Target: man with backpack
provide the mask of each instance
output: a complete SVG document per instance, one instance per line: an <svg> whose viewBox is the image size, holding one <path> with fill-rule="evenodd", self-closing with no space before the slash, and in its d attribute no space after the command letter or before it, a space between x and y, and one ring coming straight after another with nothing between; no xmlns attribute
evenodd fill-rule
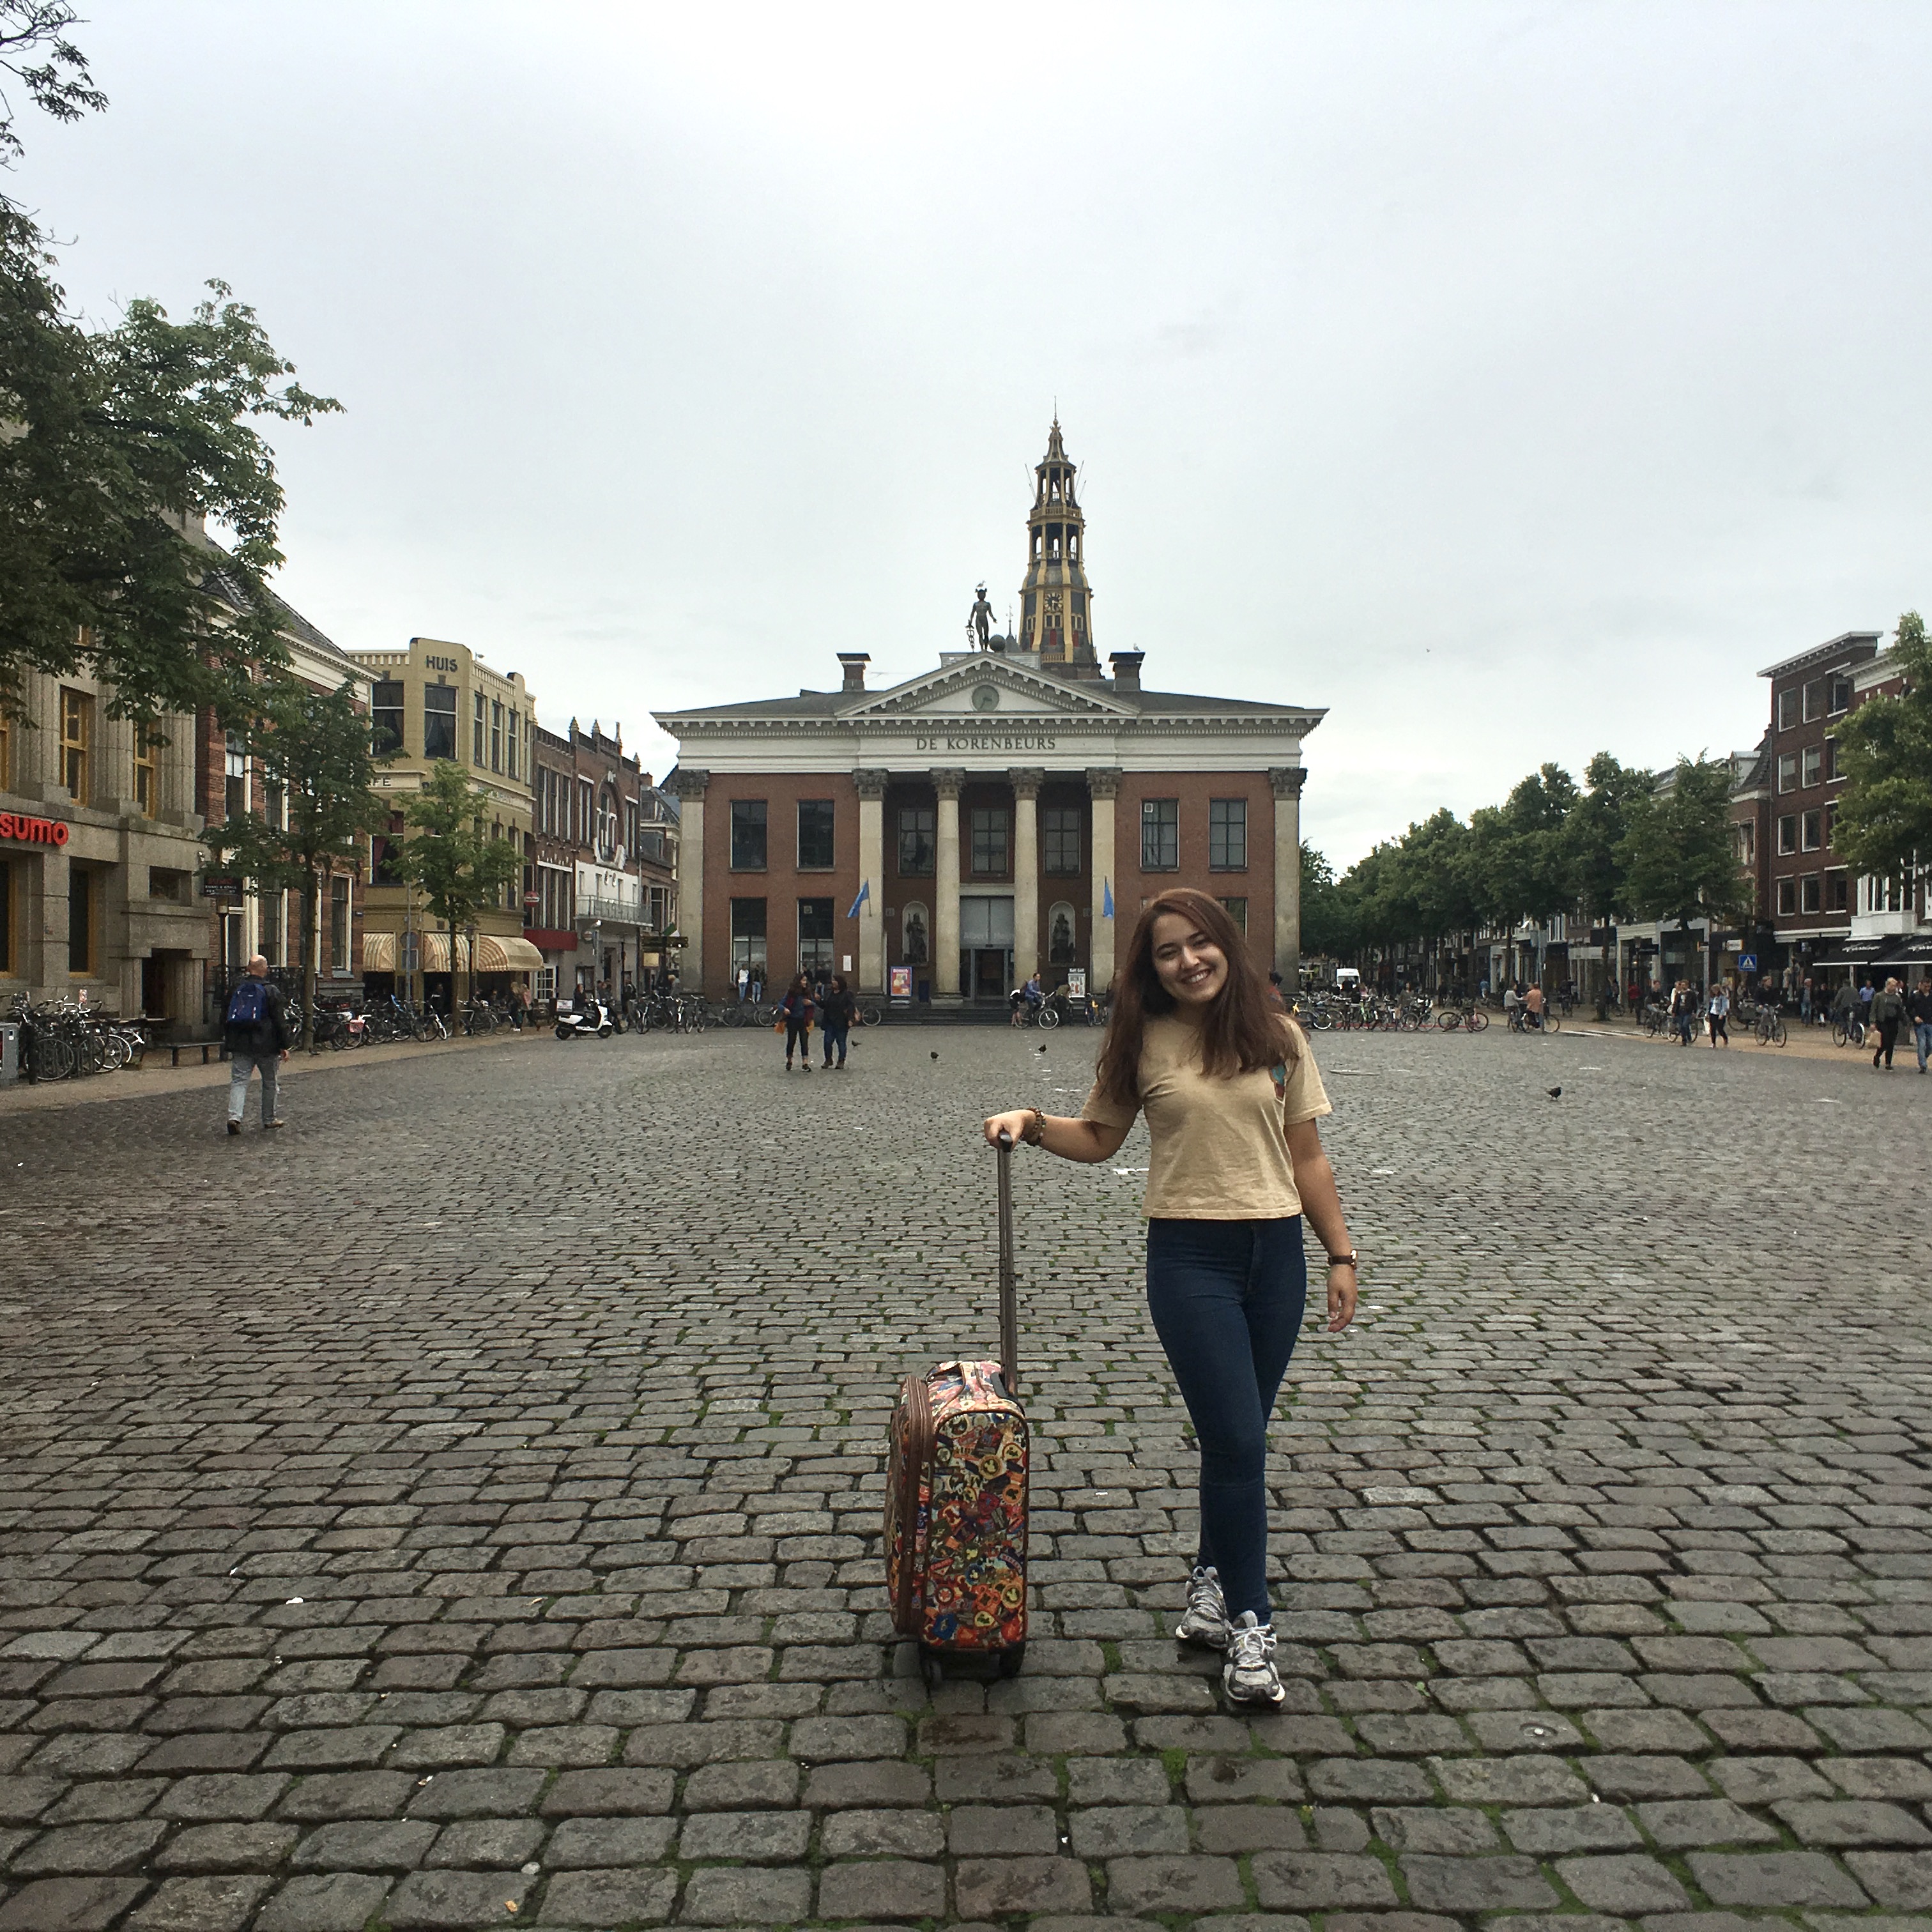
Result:
<svg viewBox="0 0 1932 1932"><path fill-rule="evenodd" d="M284 999L280 990L268 982L267 958L258 954L249 961L247 975L232 992L225 1018L224 1041L230 1057L231 1076L226 1130L230 1136L240 1134L250 1073L260 1071L262 1083L262 1123L264 1130L282 1126L278 1106L278 1064L286 1059L291 1040Z"/></svg>

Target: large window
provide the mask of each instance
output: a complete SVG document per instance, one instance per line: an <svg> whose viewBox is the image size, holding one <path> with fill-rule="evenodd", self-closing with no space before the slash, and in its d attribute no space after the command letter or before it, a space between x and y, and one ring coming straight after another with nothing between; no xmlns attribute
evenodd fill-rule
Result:
<svg viewBox="0 0 1932 1932"><path fill-rule="evenodd" d="M401 681L383 680L375 682L372 688L372 748L378 760L401 753L404 748L406 688Z"/></svg>
<svg viewBox="0 0 1932 1932"><path fill-rule="evenodd" d="M509 711L506 746L507 760L507 775L514 779L519 775L519 749L521 727L519 712L513 709Z"/></svg>
<svg viewBox="0 0 1932 1932"><path fill-rule="evenodd" d="M88 868L70 863L68 911L68 971L76 976L91 976L96 969L97 930L95 878Z"/></svg>
<svg viewBox="0 0 1932 1932"><path fill-rule="evenodd" d="M1248 930L1248 899L1245 897L1222 898L1219 902L1233 922L1238 931L1245 938Z"/></svg>
<svg viewBox="0 0 1932 1932"><path fill-rule="evenodd" d="M1780 916L1792 916L1796 914L1797 904L1796 880L1790 877L1779 878L1777 883L1777 910Z"/></svg>
<svg viewBox="0 0 1932 1932"><path fill-rule="evenodd" d="M595 838L594 814L594 787L592 780L580 778L576 783L577 812L574 842L586 848L593 846Z"/></svg>
<svg viewBox="0 0 1932 1932"><path fill-rule="evenodd" d="M1811 722L1823 716L1825 712L1827 694L1827 681L1821 679L1808 682L1803 688L1802 715L1805 722Z"/></svg>
<svg viewBox="0 0 1932 1932"><path fill-rule="evenodd" d="M1823 813L1818 809L1804 812L1802 819L1802 849L1806 851L1814 851L1821 848L1823 838Z"/></svg>
<svg viewBox="0 0 1932 1932"><path fill-rule="evenodd" d="M1083 817L1082 808L1076 806L1046 806L1042 812L1044 872L1049 876L1078 877L1082 871Z"/></svg>
<svg viewBox="0 0 1932 1932"><path fill-rule="evenodd" d="M490 770L501 772L503 769L505 710L500 701L493 700L491 704L490 740Z"/></svg>
<svg viewBox="0 0 1932 1932"><path fill-rule="evenodd" d="M767 867L767 802L762 800L734 800L730 808L730 868L734 870L762 871Z"/></svg>
<svg viewBox="0 0 1932 1932"><path fill-rule="evenodd" d="M473 694L472 764L480 768L484 765L486 718L486 700L480 691Z"/></svg>
<svg viewBox="0 0 1932 1932"><path fill-rule="evenodd" d="M970 811L971 874L979 877L1005 877L1009 872L1010 814L1004 807L974 807Z"/></svg>
<svg viewBox="0 0 1932 1932"><path fill-rule="evenodd" d="M1806 747L1802 754L1802 784L1808 788L1818 784L1822 782L1823 773L1823 754L1822 746Z"/></svg>
<svg viewBox="0 0 1932 1932"><path fill-rule="evenodd" d="M1780 692L1778 701L1778 728L1780 731L1795 728L1800 721L1800 693L1796 687Z"/></svg>
<svg viewBox="0 0 1932 1932"><path fill-rule="evenodd" d="M936 816L934 808L926 807L901 808L898 815L898 872L903 877L929 877L934 874L935 866Z"/></svg>
<svg viewBox="0 0 1932 1932"><path fill-rule="evenodd" d="M283 942L285 910L285 895L281 890L263 891L260 895L260 951L272 966L284 963Z"/></svg>
<svg viewBox="0 0 1932 1932"><path fill-rule="evenodd" d="M832 800L800 800L797 806L798 866L800 870L831 869L835 864L834 805Z"/></svg>
<svg viewBox="0 0 1932 1932"><path fill-rule="evenodd" d="M450 686L425 686L424 692L424 757L429 760L454 760L458 755L457 732L457 690Z"/></svg>
<svg viewBox="0 0 1932 1932"><path fill-rule="evenodd" d="M1738 862L1742 866L1748 868L1755 864L1756 855L1755 824L1749 820L1736 822L1733 828L1734 838Z"/></svg>
<svg viewBox="0 0 1932 1932"><path fill-rule="evenodd" d="M1840 765L1838 740L1834 736L1826 739L1824 747L1825 777L1827 782L1836 782L1843 776Z"/></svg>
<svg viewBox="0 0 1932 1932"><path fill-rule="evenodd" d="M1816 914L1822 910L1821 876L1816 873L1804 876L1800 881L1800 910L1805 914Z"/></svg>
<svg viewBox="0 0 1932 1932"><path fill-rule="evenodd" d="M1785 814L1778 819L1778 850L1780 855L1792 854L1798 849L1798 818L1796 814Z"/></svg>
<svg viewBox="0 0 1932 1932"><path fill-rule="evenodd" d="M734 978L740 968L757 971L761 976L767 967L766 901L763 898L734 898L730 900L731 963Z"/></svg>
<svg viewBox="0 0 1932 1932"><path fill-rule="evenodd" d="M346 973L349 969L350 943L350 883L346 876L337 875L331 879L328 926L330 968L334 973Z"/></svg>
<svg viewBox="0 0 1932 1932"><path fill-rule="evenodd" d="M1824 875L1826 909L1832 913L1844 913L1849 910L1849 870L1841 868L1827 872Z"/></svg>
<svg viewBox="0 0 1932 1932"><path fill-rule="evenodd" d="M91 746L93 704L88 695L70 688L60 688L60 773L62 783L76 804L88 802L89 758Z"/></svg>
<svg viewBox="0 0 1932 1932"><path fill-rule="evenodd" d="M1849 710L1852 701L1853 684L1851 677L1838 674L1830 679L1829 714L1836 716Z"/></svg>
<svg viewBox="0 0 1932 1932"><path fill-rule="evenodd" d="M1212 870L1245 870L1247 864L1247 801L1244 799L1217 799L1210 800L1210 866Z"/></svg>
<svg viewBox="0 0 1932 1932"><path fill-rule="evenodd" d="M833 965L832 939L833 900L830 898L801 898L798 902L798 968L804 974L831 970Z"/></svg>
<svg viewBox="0 0 1932 1932"><path fill-rule="evenodd" d="M152 818L158 808L159 769L159 740L153 727L144 721L136 720L134 725L133 771L133 793L136 808L142 815Z"/></svg>
<svg viewBox="0 0 1932 1932"><path fill-rule="evenodd" d="M1797 784L1798 760L1796 753L1780 754L1778 758L1777 768L1777 789L1780 794L1796 789Z"/></svg>
<svg viewBox="0 0 1932 1932"><path fill-rule="evenodd" d="M232 731L226 734L224 748L224 809L225 820L231 821L241 818L248 809L247 758L240 734Z"/></svg>
<svg viewBox="0 0 1932 1932"><path fill-rule="evenodd" d="M1149 799L1143 800L1142 820L1142 842L1141 864L1142 871L1162 871L1178 869L1178 801L1172 799Z"/></svg>

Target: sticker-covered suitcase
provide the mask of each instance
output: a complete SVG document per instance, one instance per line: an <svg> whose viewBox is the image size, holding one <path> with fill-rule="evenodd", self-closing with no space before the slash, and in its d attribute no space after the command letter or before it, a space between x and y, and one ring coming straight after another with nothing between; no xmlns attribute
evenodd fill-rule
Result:
<svg viewBox="0 0 1932 1932"><path fill-rule="evenodd" d="M998 1148L1001 1361L945 1361L903 1381L892 1420L884 1524L887 1586L896 1630L919 1643L922 1667L929 1682L938 1682L949 1660L975 1659L1005 1677L1019 1671L1026 1644L1029 1436L1027 1417L1018 1398L1017 1321L1010 1184L1011 1141Z"/></svg>

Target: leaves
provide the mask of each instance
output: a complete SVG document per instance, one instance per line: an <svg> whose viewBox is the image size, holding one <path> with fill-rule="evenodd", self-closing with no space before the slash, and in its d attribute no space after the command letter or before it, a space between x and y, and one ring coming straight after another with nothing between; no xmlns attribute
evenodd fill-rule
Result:
<svg viewBox="0 0 1932 1932"><path fill-rule="evenodd" d="M68 0L0 0L0 70L11 74L25 87L33 104L57 122L70 122L107 106L106 97L93 86L88 60L64 34L78 18ZM12 99L0 87L0 166L11 166L24 152L15 128Z"/></svg>
<svg viewBox="0 0 1932 1932"><path fill-rule="evenodd" d="M485 796L475 788L465 768L453 762L440 760L402 810L413 836L404 844L398 862L400 876L422 888L434 915L454 933L469 926L482 909L500 901L503 886L521 872L521 847L515 839L491 839L484 833L482 812Z"/></svg>
<svg viewBox="0 0 1932 1932"><path fill-rule="evenodd" d="M1904 695L1875 695L1864 700L1838 728L1838 769L1845 778L1831 834L1832 848L1856 872L1884 878L1907 876L1932 860L1932 647L1920 614L1909 610L1900 619L1894 652L1906 685Z"/></svg>
<svg viewBox="0 0 1932 1932"><path fill-rule="evenodd" d="M1732 836L1730 807L1734 775L1728 759L1680 759L1673 771L1652 791L1633 800L1628 812L1628 828L1616 851L1624 871L1630 909L1643 918L1676 921L1682 928L1701 917L1720 924L1744 916L1751 908L1751 882L1741 868Z"/></svg>

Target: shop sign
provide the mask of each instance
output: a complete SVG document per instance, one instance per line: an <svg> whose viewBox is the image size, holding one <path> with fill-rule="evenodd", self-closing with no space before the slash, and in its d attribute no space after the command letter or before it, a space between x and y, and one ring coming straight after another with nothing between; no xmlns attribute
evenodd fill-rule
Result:
<svg viewBox="0 0 1932 1932"><path fill-rule="evenodd" d="M70 840L70 830L67 822L10 813L0 813L0 838L30 844L64 848Z"/></svg>
<svg viewBox="0 0 1932 1932"><path fill-rule="evenodd" d="M908 967L894 967L890 969L890 998L895 1001L910 1001L912 997L912 969Z"/></svg>
<svg viewBox="0 0 1932 1932"><path fill-rule="evenodd" d="M211 877L202 879L201 887L202 896L214 898L230 898L238 900L242 896L242 882L238 878Z"/></svg>
<svg viewBox="0 0 1932 1932"><path fill-rule="evenodd" d="M1084 999L1087 992L1087 969L1076 967L1069 968L1066 990L1069 998Z"/></svg>

